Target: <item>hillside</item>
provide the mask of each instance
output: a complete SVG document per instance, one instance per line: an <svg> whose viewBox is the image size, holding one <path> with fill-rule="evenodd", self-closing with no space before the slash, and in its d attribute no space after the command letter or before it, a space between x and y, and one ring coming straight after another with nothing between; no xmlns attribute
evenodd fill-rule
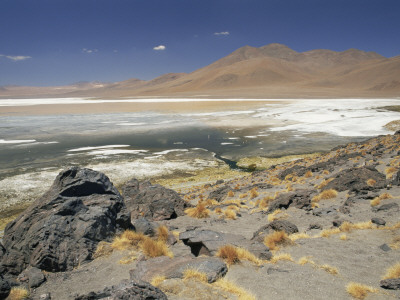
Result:
<svg viewBox="0 0 400 300"><path fill-rule="evenodd" d="M322 49L301 52L297 52L282 44L270 44L259 48L245 46L209 65L188 74L184 73L169 73L148 81L136 79L130 79L122 82L102 84L98 83L76 84L71 86L43 88L35 87L1 87L0 92L0 97L54 96L81 97L102 97L170 96L187 97L201 95L223 97L259 97L263 98L304 97L395 97L400 95L400 57L386 58L374 52L367 52L355 49L351 49L341 52Z"/></svg>

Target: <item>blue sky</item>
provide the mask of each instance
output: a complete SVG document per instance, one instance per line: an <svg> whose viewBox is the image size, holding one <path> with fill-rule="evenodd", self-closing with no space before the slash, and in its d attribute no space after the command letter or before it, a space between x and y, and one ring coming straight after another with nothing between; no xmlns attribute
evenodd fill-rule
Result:
<svg viewBox="0 0 400 300"><path fill-rule="evenodd" d="M229 54L238 48L247 45L259 47L271 43L282 43L299 52L315 49L327 49L342 51L351 48L377 52L387 57L400 55L400 0L395 0L0 0L0 85L60 85L83 81L97 81L114 82L131 78L150 79L168 72L191 72Z"/></svg>

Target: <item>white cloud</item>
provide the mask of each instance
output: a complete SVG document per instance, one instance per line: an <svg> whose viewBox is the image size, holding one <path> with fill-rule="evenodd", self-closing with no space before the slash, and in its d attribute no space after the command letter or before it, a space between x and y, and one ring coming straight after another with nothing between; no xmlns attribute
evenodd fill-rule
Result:
<svg viewBox="0 0 400 300"><path fill-rule="evenodd" d="M215 32L214 35L219 36L226 36L230 34L228 31L223 31L225 32Z"/></svg>
<svg viewBox="0 0 400 300"><path fill-rule="evenodd" d="M31 56L12 56L0 54L0 57L6 57L6 58L11 60L14 61L20 61L32 58Z"/></svg>
<svg viewBox="0 0 400 300"><path fill-rule="evenodd" d="M154 47L153 50L160 51L162 51L166 49L166 46L164 45L161 45Z"/></svg>
<svg viewBox="0 0 400 300"><path fill-rule="evenodd" d="M89 54L98 52L98 49L90 49L84 48L83 47L82 52L85 53Z"/></svg>

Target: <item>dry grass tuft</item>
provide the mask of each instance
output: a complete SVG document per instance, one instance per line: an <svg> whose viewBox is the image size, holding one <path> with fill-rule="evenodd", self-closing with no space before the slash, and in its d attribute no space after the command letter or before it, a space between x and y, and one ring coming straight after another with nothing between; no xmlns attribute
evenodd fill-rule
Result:
<svg viewBox="0 0 400 300"><path fill-rule="evenodd" d="M196 280L198 281L207 283L208 282L208 278L206 273L193 269L186 269L183 274L183 279L186 280Z"/></svg>
<svg viewBox="0 0 400 300"><path fill-rule="evenodd" d="M370 201L371 206L376 206L380 204L382 200L391 199L394 197L389 193L386 192L384 193Z"/></svg>
<svg viewBox="0 0 400 300"><path fill-rule="evenodd" d="M341 236L340 234L340 240L344 240L342 241L347 240L348 240L348 238L346 234L342 234Z"/></svg>
<svg viewBox="0 0 400 300"><path fill-rule="evenodd" d="M219 207L218 207L214 209L214 212L218 214L221 214L222 213L222 209Z"/></svg>
<svg viewBox="0 0 400 300"><path fill-rule="evenodd" d="M236 249L238 253L239 260L246 260L253 263L257 265L259 265L263 264L263 261L258 258L253 254L249 251L243 248L239 247L236 248Z"/></svg>
<svg viewBox="0 0 400 300"><path fill-rule="evenodd" d="M234 209L229 209L229 208L225 210L224 213L226 219L236 220L237 217L236 212Z"/></svg>
<svg viewBox="0 0 400 300"><path fill-rule="evenodd" d="M324 188L327 184L333 180L335 179L333 178L328 178L330 179L326 179L321 182L318 186L315 186L319 189L320 189Z"/></svg>
<svg viewBox="0 0 400 300"><path fill-rule="evenodd" d="M307 178L313 177L313 175L312 171L308 170L305 174L304 177Z"/></svg>
<svg viewBox="0 0 400 300"><path fill-rule="evenodd" d="M289 261L293 262L294 261L291 255L286 253L282 253L275 255L271 258L270 262L275 264L276 263L279 261Z"/></svg>
<svg viewBox="0 0 400 300"><path fill-rule="evenodd" d="M104 241L100 241L93 256L93 258L106 257L110 255L113 251L113 248L111 247L111 243L106 242Z"/></svg>
<svg viewBox="0 0 400 300"><path fill-rule="evenodd" d="M234 197L234 192L232 190L228 192L227 196L230 197Z"/></svg>
<svg viewBox="0 0 400 300"><path fill-rule="evenodd" d="M249 192L250 194L250 199L253 199L257 197L258 195L259 197L259 193L257 191L257 187L252 188Z"/></svg>
<svg viewBox="0 0 400 300"><path fill-rule="evenodd" d="M139 243L143 242L145 239L149 239L145 235L141 233L137 233L131 230L127 230L120 235L114 238L113 243L112 241L111 246L113 249L120 250L127 250L138 247Z"/></svg>
<svg viewBox="0 0 400 300"><path fill-rule="evenodd" d="M143 252L146 256L151 258L155 257L164 256L168 256L172 258L173 256L172 252L168 249L167 245L162 241L155 241L149 238L142 243L141 243L140 247Z"/></svg>
<svg viewBox="0 0 400 300"><path fill-rule="evenodd" d="M394 174L398 171L398 169L392 166L389 167L385 169L386 178L388 179L392 178Z"/></svg>
<svg viewBox="0 0 400 300"><path fill-rule="evenodd" d="M337 275L339 273L337 268L335 267L330 266L326 264L322 265L320 265L317 267L333 275Z"/></svg>
<svg viewBox="0 0 400 300"><path fill-rule="evenodd" d="M239 300L256 300L256 297L253 295L248 291L238 286L234 283L223 278L217 280L213 285L227 292L234 294L238 297Z"/></svg>
<svg viewBox="0 0 400 300"><path fill-rule="evenodd" d="M150 282L153 286L158 287L162 282L166 280L166 278L167 277L158 275L154 277L153 277Z"/></svg>
<svg viewBox="0 0 400 300"><path fill-rule="evenodd" d="M386 273L383 278L383 279L387 279L400 278L400 262L397 262L396 264L387 269Z"/></svg>
<svg viewBox="0 0 400 300"><path fill-rule="evenodd" d="M5 299L10 300L20 300L29 298L29 291L22 287L13 287L10 292L9 296Z"/></svg>
<svg viewBox="0 0 400 300"><path fill-rule="evenodd" d="M196 207L186 209L185 212L188 216L195 218L208 218L210 215L210 210L206 208L206 203L202 202L199 202Z"/></svg>
<svg viewBox="0 0 400 300"><path fill-rule="evenodd" d="M377 290L369 286L358 283L352 282L350 282L346 287L347 292L354 298L359 299L365 299L365 298L368 294L369 293L375 293L378 291Z"/></svg>
<svg viewBox="0 0 400 300"><path fill-rule="evenodd" d="M329 237L330 235L337 234L341 232L339 228L334 228L330 229L325 229L321 231L320 236L321 237Z"/></svg>
<svg viewBox="0 0 400 300"><path fill-rule="evenodd" d="M368 179L366 183L367 183L367 185L372 187L376 184L376 180L375 180L371 178L369 179Z"/></svg>
<svg viewBox="0 0 400 300"><path fill-rule="evenodd" d="M289 234L289 239L294 242L295 241L299 239L307 239L312 237L306 233L295 233L290 235Z"/></svg>
<svg viewBox="0 0 400 300"><path fill-rule="evenodd" d="M275 199L271 196L267 196L265 197L260 201L259 201L258 205L260 209L264 209L268 207L270 202L271 202Z"/></svg>
<svg viewBox="0 0 400 300"><path fill-rule="evenodd" d="M288 217L288 214L286 213L284 213L279 209L276 210L271 213L267 215L269 216L267 218L268 222L271 222L277 219L282 219ZM278 215L282 213L282 215L278 216Z"/></svg>
<svg viewBox="0 0 400 300"><path fill-rule="evenodd" d="M332 189L327 189L329 190L326 190L317 195L312 198L312 202L319 202L321 200L325 200L332 199L336 197L337 197L338 193L336 190Z"/></svg>
<svg viewBox="0 0 400 300"><path fill-rule="evenodd" d="M165 242L168 240L169 232L168 228L164 225L162 225L157 228L157 236L158 240Z"/></svg>
<svg viewBox="0 0 400 300"><path fill-rule="evenodd" d="M279 249L279 245L284 245L289 243L291 241L290 240L287 234L283 231L274 231L274 232L268 235L264 238L264 244L271 250L277 250Z"/></svg>
<svg viewBox="0 0 400 300"><path fill-rule="evenodd" d="M231 245L226 245L221 247L220 247L216 254L216 256L221 258L229 265L235 264L240 262L239 255L237 248Z"/></svg>

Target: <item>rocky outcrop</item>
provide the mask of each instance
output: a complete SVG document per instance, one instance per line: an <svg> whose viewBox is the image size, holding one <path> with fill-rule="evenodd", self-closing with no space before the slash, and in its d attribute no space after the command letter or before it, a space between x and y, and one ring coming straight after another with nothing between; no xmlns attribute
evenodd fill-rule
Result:
<svg viewBox="0 0 400 300"><path fill-rule="evenodd" d="M293 192L285 193L281 194L273 201L270 204L267 212L268 214L278 209L282 209L283 208L287 209L291 206L298 208L307 210L311 210L311 202L313 191L308 190L304 189L300 189Z"/></svg>
<svg viewBox="0 0 400 300"><path fill-rule="evenodd" d="M151 300L167 300L167 296L159 289L146 282L129 280L124 280L119 284L110 288L106 288L102 291L98 292L91 292L87 294L83 295L76 296L74 300L98 300L102 299L107 300L144 300L142 299Z"/></svg>
<svg viewBox="0 0 400 300"><path fill-rule="evenodd" d="M261 227L255 232L253 234L252 240L258 241L258 242L262 243L266 235L267 235L272 231L270 230L277 231L283 231L288 234L298 233L298 228L296 225L289 221L285 220L276 220L274 221Z"/></svg>
<svg viewBox="0 0 400 300"><path fill-rule="evenodd" d="M24 213L6 227L3 240L6 251L1 262L9 274L17 275L29 265L50 272L70 270L87 260L91 259L98 243L103 240L110 240L119 229L123 229L129 227L129 218L124 212L124 202L118 191L104 174L88 169L73 167L62 172L58 175L50 189L40 198L33 203Z"/></svg>
<svg viewBox="0 0 400 300"><path fill-rule="evenodd" d="M324 188L324 190L329 189L334 189L340 192L343 191L348 190L357 192L363 190L370 190L381 189L386 186L386 178L383 174L378 171L373 167L367 166L369 167L363 167L343 170L336 175L332 181L327 184ZM367 182L369 179L373 179L376 183L373 185L368 185Z"/></svg>
<svg viewBox="0 0 400 300"><path fill-rule="evenodd" d="M10 292L11 288L9 282L4 278L2 274L0 274L0 299L6 299Z"/></svg>
<svg viewBox="0 0 400 300"><path fill-rule="evenodd" d="M20 282L24 282L28 283L28 287L31 288L36 288L40 286L46 279L44 275L41 270L35 267L29 267L21 273L18 277L18 281Z"/></svg>
<svg viewBox="0 0 400 300"><path fill-rule="evenodd" d="M219 278L224 277L228 270L227 265L221 260L217 258L207 257L182 257L178 258L160 257L150 259L148 260L138 262L135 269L131 270L130 273L131 279L149 281L156 276L163 276L167 279L176 278L183 278L185 271L189 269L195 270L206 274L209 283L215 282Z"/></svg>
<svg viewBox="0 0 400 300"><path fill-rule="evenodd" d="M234 192L234 191L230 186L226 185L224 186L219 188L211 192L208 197L211 199L213 199L219 202L223 202L222 201L227 195L230 191Z"/></svg>
<svg viewBox="0 0 400 300"><path fill-rule="evenodd" d="M174 191L157 184L153 185L148 181L139 182L137 179L132 179L123 186L123 194L126 206L131 215L131 219L134 223L135 219L142 217L155 221L168 220L184 215L184 210L190 206Z"/></svg>
<svg viewBox="0 0 400 300"><path fill-rule="evenodd" d="M388 289L399 290L400 288L400 278L395 278L393 279L387 279L380 281L380 286L383 288Z"/></svg>

